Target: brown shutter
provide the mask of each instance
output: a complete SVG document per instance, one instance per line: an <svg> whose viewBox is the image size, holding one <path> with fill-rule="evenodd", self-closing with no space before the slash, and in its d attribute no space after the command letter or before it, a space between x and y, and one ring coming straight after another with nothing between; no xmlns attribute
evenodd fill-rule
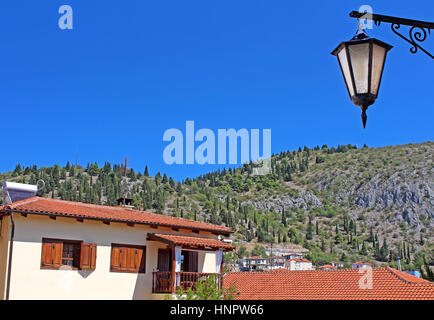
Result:
<svg viewBox="0 0 434 320"><path fill-rule="evenodd" d="M146 252L146 248L137 248L136 251L135 259L136 269L135 271L139 273L145 273L145 266Z"/></svg>
<svg viewBox="0 0 434 320"><path fill-rule="evenodd" d="M138 255L138 249L134 248L126 248L127 252L127 265L126 267L127 271L134 272L136 272L138 268L136 260L136 256Z"/></svg>
<svg viewBox="0 0 434 320"><path fill-rule="evenodd" d="M171 262L170 260L171 250L169 249L158 249L158 258L157 269L160 271L170 271Z"/></svg>
<svg viewBox="0 0 434 320"><path fill-rule="evenodd" d="M112 245L111 264L111 271L119 271L135 273L140 272L145 272L145 251L144 247L134 247L129 245L124 246L118 245Z"/></svg>
<svg viewBox="0 0 434 320"><path fill-rule="evenodd" d="M95 244L91 244L91 258L90 269L94 270L95 268L96 270L96 266L97 250L97 245Z"/></svg>
<svg viewBox="0 0 434 320"><path fill-rule="evenodd" d="M119 266L120 270L125 271L127 270L128 266L128 252L129 252L128 248L122 247L120 247L119 250L120 250L119 259Z"/></svg>
<svg viewBox="0 0 434 320"><path fill-rule="evenodd" d="M194 251L190 251L189 254L189 270L187 271L194 272L198 272L198 252Z"/></svg>
<svg viewBox="0 0 434 320"><path fill-rule="evenodd" d="M96 244L88 243L81 243L80 254L80 269L95 269L96 263Z"/></svg>
<svg viewBox="0 0 434 320"><path fill-rule="evenodd" d="M113 247L112 245L111 256L111 271L120 271L120 248L118 247Z"/></svg>
<svg viewBox="0 0 434 320"><path fill-rule="evenodd" d="M52 243L47 242L43 242L42 245L41 265L43 267L52 265L52 258L53 252L52 247Z"/></svg>
<svg viewBox="0 0 434 320"><path fill-rule="evenodd" d="M58 268L62 266L63 243L61 240L49 239L43 239L42 244L41 267L47 267L51 269Z"/></svg>
<svg viewBox="0 0 434 320"><path fill-rule="evenodd" d="M62 263L63 243L59 241L56 241L51 243L52 249L52 253L51 260L52 264L51 265L55 267L59 267L63 264Z"/></svg>

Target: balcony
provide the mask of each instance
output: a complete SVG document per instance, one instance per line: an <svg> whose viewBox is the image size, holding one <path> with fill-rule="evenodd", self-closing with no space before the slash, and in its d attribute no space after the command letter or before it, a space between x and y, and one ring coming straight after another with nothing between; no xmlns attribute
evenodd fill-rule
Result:
<svg viewBox="0 0 434 320"><path fill-rule="evenodd" d="M185 291L191 288L195 291L195 286L197 282L208 279L210 276L215 275L215 279L220 289L221 281L221 275L214 273L188 272L181 272L161 271L153 272L153 282L152 293L174 293L180 286ZM174 278L176 281L176 287L174 284Z"/></svg>

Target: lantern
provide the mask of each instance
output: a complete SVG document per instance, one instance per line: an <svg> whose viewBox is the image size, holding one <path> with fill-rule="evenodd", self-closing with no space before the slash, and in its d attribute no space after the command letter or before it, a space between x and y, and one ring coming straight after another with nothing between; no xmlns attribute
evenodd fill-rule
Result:
<svg viewBox="0 0 434 320"><path fill-rule="evenodd" d="M355 36L349 41L341 42L331 54L337 57L346 85L350 97L353 103L361 108L362 112L362 120L363 126L365 129L367 117L366 111L370 105L374 103L377 97L381 80L387 52L392 48L392 46L377 39L371 38L362 30L357 32Z"/></svg>

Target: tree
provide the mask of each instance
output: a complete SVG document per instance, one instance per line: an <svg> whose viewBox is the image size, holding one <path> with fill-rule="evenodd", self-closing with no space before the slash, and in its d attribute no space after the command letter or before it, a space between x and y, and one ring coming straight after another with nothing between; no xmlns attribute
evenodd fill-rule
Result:
<svg viewBox="0 0 434 320"><path fill-rule="evenodd" d="M309 220L307 229L306 238L308 240L312 240L313 236L313 225L311 216L309 216Z"/></svg>
<svg viewBox="0 0 434 320"><path fill-rule="evenodd" d="M184 291L181 285L177 290L175 296L176 300L233 300L237 293L235 287L225 288L219 288L217 279L216 275L211 275L204 280L202 279L194 284L195 290L191 287ZM172 297L168 296L166 298L170 299Z"/></svg>
<svg viewBox="0 0 434 320"><path fill-rule="evenodd" d="M426 259L426 256L423 256L423 266L420 267L420 270L422 278L430 281L434 282L434 274L429 265Z"/></svg>
<svg viewBox="0 0 434 320"><path fill-rule="evenodd" d="M146 165L145 167L144 176L149 177L149 175L148 166Z"/></svg>

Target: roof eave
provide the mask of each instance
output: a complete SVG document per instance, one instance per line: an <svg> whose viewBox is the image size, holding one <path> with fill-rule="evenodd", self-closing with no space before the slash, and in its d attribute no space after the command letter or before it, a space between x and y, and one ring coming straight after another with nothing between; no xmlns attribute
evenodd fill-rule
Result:
<svg viewBox="0 0 434 320"><path fill-rule="evenodd" d="M22 213L39 215L50 216L55 216L60 217L71 218L75 219L79 218L96 221L105 221L123 223L131 223L143 225L156 226L172 228L176 228L188 230L205 231L217 234L228 236L234 231L230 230L226 231L221 230L195 227L189 227L173 224L152 223L148 222L142 222L134 220L125 220L105 218L104 219L100 218L88 217L90 216L74 215L74 216L56 213L48 212L42 212L30 211L26 210L12 209L7 207L0 211L0 214L7 215L12 212L17 213Z"/></svg>

